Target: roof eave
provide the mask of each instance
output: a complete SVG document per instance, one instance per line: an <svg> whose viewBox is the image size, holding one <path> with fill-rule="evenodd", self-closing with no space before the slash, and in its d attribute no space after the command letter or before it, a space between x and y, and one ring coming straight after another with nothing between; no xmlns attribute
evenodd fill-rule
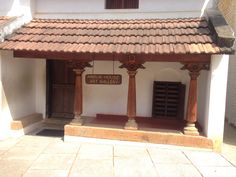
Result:
<svg viewBox="0 0 236 177"><path fill-rule="evenodd" d="M208 20L209 24L209 26L214 33L214 35L215 41L218 46L222 48L229 48L231 52L227 53L228 54L234 54L235 52L234 48L235 40L234 31L226 21L224 17L220 12L219 10L215 9L213 10L208 10L207 13Z"/></svg>

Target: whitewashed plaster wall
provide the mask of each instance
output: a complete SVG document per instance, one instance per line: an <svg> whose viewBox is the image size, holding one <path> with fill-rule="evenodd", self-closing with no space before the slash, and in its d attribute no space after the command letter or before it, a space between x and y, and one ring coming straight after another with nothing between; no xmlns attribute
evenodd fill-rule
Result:
<svg viewBox="0 0 236 177"><path fill-rule="evenodd" d="M160 0L140 0L140 8L138 9L109 10L105 9L105 0L90 0L88 1L80 0L22 0L0 0L0 15L15 16L19 16L23 15L27 22L33 17L36 12L36 17L53 18L167 18L188 17L199 16L203 15L205 9L211 8L215 6L217 0L176 0L173 6L173 0L168 0L164 1Z"/></svg>
<svg viewBox="0 0 236 177"><path fill-rule="evenodd" d="M235 82L236 74L236 56L234 55L232 56L230 56L229 67L228 85L227 91L227 95L226 112L226 118L228 122L236 126L236 80Z"/></svg>
<svg viewBox="0 0 236 177"><path fill-rule="evenodd" d="M228 81L227 94L226 111L226 118L228 122L236 126L236 78L236 55L232 55L230 56L229 65ZM236 30L236 16L235 18L235 25L233 28L235 32ZM236 44L234 47L236 51Z"/></svg>
<svg viewBox="0 0 236 177"><path fill-rule="evenodd" d="M121 9L111 10L105 9L105 0L91 0L87 1L81 0L35 0L35 7L36 17L43 18L105 18L140 18L167 18L190 17L194 17L203 15L205 9L214 7L215 0L175 0L173 4L173 0L139 0L139 9Z"/></svg>
<svg viewBox="0 0 236 177"><path fill-rule="evenodd" d="M206 106L204 106L205 110L202 114L204 122L204 132L207 136L208 137L215 140L216 144L221 143L223 139L224 124L225 116L226 91L227 87L228 65L229 60L229 56L227 55L213 55L211 59L211 66L210 70L208 74L204 74L207 79L206 95L205 100Z"/></svg>
<svg viewBox="0 0 236 177"><path fill-rule="evenodd" d="M44 119L46 116L46 60L44 59L29 59L35 61L35 94L36 108L35 108L37 113L41 113L43 116Z"/></svg>
<svg viewBox="0 0 236 177"><path fill-rule="evenodd" d="M85 79L83 77L83 85L84 93L83 91L84 99L84 115L89 116L94 116L98 113L115 114L121 114L125 115L127 110L127 104L128 82L128 75L126 69L121 69L117 68L121 65L119 62L115 62L115 74L121 74L123 80L121 85L113 85L115 86L107 85L90 85L85 83ZM177 63L153 62L146 62L145 65L146 69L142 70L143 69L138 70L136 77L137 101L137 116L151 116L152 112L152 105L153 83L154 80L165 81L178 81L188 85L188 75L186 71L180 71L181 64ZM103 61L95 61L94 73L113 73L113 62ZM84 75L92 73L92 69L86 69Z"/></svg>
<svg viewBox="0 0 236 177"><path fill-rule="evenodd" d="M3 16L15 16L19 17L20 16L24 18L24 22L25 20L27 22L31 20L34 14L35 7L34 0L0 0L0 15Z"/></svg>
<svg viewBox="0 0 236 177"><path fill-rule="evenodd" d="M1 50L0 53L0 140L3 139L4 139L8 136L10 127L9 121L3 118L3 111L2 113L3 107L2 109L3 101L3 96L4 94L2 88L2 78L1 80L2 76L1 78L2 73L1 75L2 71L2 63Z"/></svg>
<svg viewBox="0 0 236 177"><path fill-rule="evenodd" d="M3 93L2 98L2 118L9 120L15 120L30 114L35 113L35 61L27 59L18 59L13 57L13 52L5 51L1 51L1 57L2 73L1 71L2 89Z"/></svg>
<svg viewBox="0 0 236 177"><path fill-rule="evenodd" d="M9 137L10 133L10 122L14 119L18 119L23 116L34 113L35 111L35 96L34 71L33 67L32 62L23 61L13 59L12 52L6 52L0 51L0 101L0 140ZM4 26L1 26L0 33L0 42L2 42L4 37L10 34L15 30L32 19L33 9L33 1L29 0L10 0L6 1L4 0L0 0L0 16L15 16L9 23Z"/></svg>
<svg viewBox="0 0 236 177"><path fill-rule="evenodd" d="M13 57L13 52L7 51L0 51L0 110L0 139L8 138L11 134L10 129L10 124L12 120L16 120L28 115L32 114L36 112L36 96L35 72L36 74L35 67L35 61L27 59L18 59Z"/></svg>
<svg viewBox="0 0 236 177"><path fill-rule="evenodd" d="M8 35L12 34L15 30L19 28L24 24L26 23L26 22L23 16L19 17L15 17L9 20L9 22L5 25L0 28L0 42L3 42L5 37Z"/></svg>
<svg viewBox="0 0 236 177"><path fill-rule="evenodd" d="M199 124L202 125L202 128L205 129L206 123L205 119L208 118L205 116L207 109L206 111L207 104L206 100L207 92L208 79L209 71L204 70L200 72L200 75L198 79L198 109L197 116Z"/></svg>

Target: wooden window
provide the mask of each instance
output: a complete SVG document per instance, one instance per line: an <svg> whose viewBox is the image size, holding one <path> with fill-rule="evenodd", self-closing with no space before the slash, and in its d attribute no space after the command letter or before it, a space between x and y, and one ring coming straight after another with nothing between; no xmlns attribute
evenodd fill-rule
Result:
<svg viewBox="0 0 236 177"><path fill-rule="evenodd" d="M184 106L185 92L185 85L184 85L179 82L166 82L154 81L153 90L153 103L152 116L154 117L158 117L163 118L163 117L179 119L183 119Z"/></svg>
<svg viewBox="0 0 236 177"><path fill-rule="evenodd" d="M135 9L139 8L139 0L106 0L106 9Z"/></svg>

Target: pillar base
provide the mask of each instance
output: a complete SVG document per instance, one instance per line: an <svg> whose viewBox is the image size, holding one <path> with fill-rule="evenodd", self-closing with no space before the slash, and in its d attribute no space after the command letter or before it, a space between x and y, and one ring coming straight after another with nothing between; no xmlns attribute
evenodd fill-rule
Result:
<svg viewBox="0 0 236 177"><path fill-rule="evenodd" d="M83 125L83 120L81 116L75 116L71 123L70 124L81 126Z"/></svg>
<svg viewBox="0 0 236 177"><path fill-rule="evenodd" d="M199 135L199 131L198 130L195 126L195 123L187 123L185 127L184 128L183 133L186 135L198 136Z"/></svg>
<svg viewBox="0 0 236 177"><path fill-rule="evenodd" d="M133 119L128 119L128 120L125 125L124 128L124 129L131 130L137 130L138 129L138 125L135 120L136 119L131 118Z"/></svg>

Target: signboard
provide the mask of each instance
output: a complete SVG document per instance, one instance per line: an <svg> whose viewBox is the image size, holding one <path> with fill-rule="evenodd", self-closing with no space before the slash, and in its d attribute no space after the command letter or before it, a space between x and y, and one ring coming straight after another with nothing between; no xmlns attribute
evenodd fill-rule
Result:
<svg viewBox="0 0 236 177"><path fill-rule="evenodd" d="M95 84L112 85L118 85L122 83L122 76L117 74L87 74L85 78L86 84Z"/></svg>

